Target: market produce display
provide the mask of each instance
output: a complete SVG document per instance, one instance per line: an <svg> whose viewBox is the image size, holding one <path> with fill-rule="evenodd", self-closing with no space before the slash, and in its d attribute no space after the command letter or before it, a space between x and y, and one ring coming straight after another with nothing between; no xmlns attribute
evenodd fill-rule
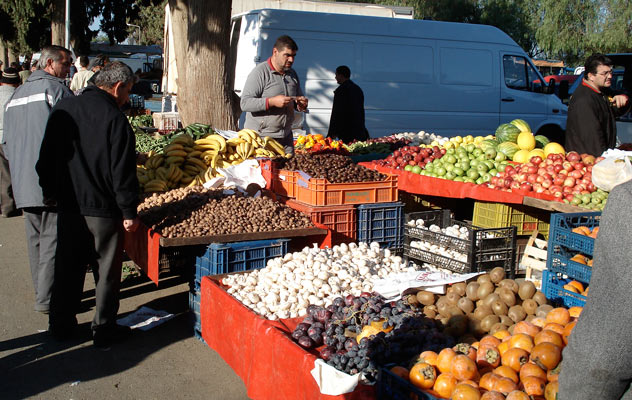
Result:
<svg viewBox="0 0 632 400"><path fill-rule="evenodd" d="M265 268L244 274L227 276L221 282L228 287L228 292L254 312L272 320L305 316L309 305L328 307L338 297L359 296L364 292L371 292L375 281L392 274L411 270L403 262L402 258L391 253L390 249L380 249L379 243L351 243L338 245L324 249L306 247L300 252L289 253L284 256L270 260Z"/></svg>
<svg viewBox="0 0 632 400"><path fill-rule="evenodd" d="M576 206L587 209L597 211L602 211L605 206L607 202L609 193L598 188L597 190L589 194L585 193L575 193L572 199L568 200L566 197L564 201Z"/></svg>
<svg viewBox="0 0 632 400"><path fill-rule="evenodd" d="M138 206L139 217L150 228L167 238L182 237L195 237L295 229L313 227L312 222L308 216L267 198L246 197L237 193L226 196L221 189L209 189L199 186L176 189L162 194L155 193L145 198L142 204Z"/></svg>
<svg viewBox="0 0 632 400"><path fill-rule="evenodd" d="M302 152L324 153L347 154L350 153L343 142L339 140L335 140L329 137L325 137L320 134L308 134L310 135L299 136L295 141L295 151L299 153Z"/></svg>
<svg viewBox="0 0 632 400"><path fill-rule="evenodd" d="M135 133L138 133L138 131L143 131L138 128L143 127L153 127L153 119L152 115L139 115L137 116L128 116L128 121L131 127L134 129Z"/></svg>
<svg viewBox="0 0 632 400"><path fill-rule="evenodd" d="M295 154L293 157L277 161L277 168L287 170L302 171L313 178L323 178L332 183L367 182L386 180L386 176L378 172L358 165L353 163L350 157L332 154Z"/></svg>
<svg viewBox="0 0 632 400"><path fill-rule="evenodd" d="M158 153L162 152L164 148L170 144L173 138L181 134L186 134L195 140L210 134L215 133L210 126L205 124L195 123L191 124L184 128L165 134L150 134L143 131L140 127L150 127L154 124L151 116L143 115L136 117L127 117L135 132L136 144L136 151L140 153L148 153L151 151Z"/></svg>
<svg viewBox="0 0 632 400"><path fill-rule="evenodd" d="M417 146L405 146L397 150L396 150L384 160L376 160L372 162L378 165L385 166L396 169L403 169L414 173L421 174L423 169L430 163L446 154L447 149L441 149L437 146L429 147L426 148Z"/></svg>
<svg viewBox="0 0 632 400"><path fill-rule="evenodd" d="M431 146L437 146L441 147L450 140L450 138L441 136L434 133L429 133L424 131L420 131L416 133L412 132L408 132L396 133L386 137L391 139L389 140L406 140L410 142L406 144L409 144L415 146L420 146L424 147Z"/></svg>
<svg viewBox="0 0 632 400"><path fill-rule="evenodd" d="M188 133L181 133L171 137L168 145L159 153L150 153L145 163L137 168L137 176L143 192L151 192L164 191L180 187L201 185L214 178L221 175L219 169L238 164L249 158L260 157L274 157L286 155L283 146L273 139L266 137L261 138L254 130L241 130L236 138L226 139L218 134L200 134L200 139L195 139Z"/></svg>

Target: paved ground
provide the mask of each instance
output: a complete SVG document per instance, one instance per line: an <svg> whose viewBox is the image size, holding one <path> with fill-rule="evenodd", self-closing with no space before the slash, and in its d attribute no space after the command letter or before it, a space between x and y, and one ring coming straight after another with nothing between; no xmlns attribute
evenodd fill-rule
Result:
<svg viewBox="0 0 632 400"><path fill-rule="evenodd" d="M78 316L84 334L81 339L65 343L57 343L46 334L47 316L33 311L34 297L26 252L24 220L20 217L10 219L0 218L0 398L5 399L218 399L226 400L247 399L244 384L218 355L202 342L193 337L188 314L188 285L185 278L176 276L162 276L159 288L144 278L125 280L121 295L120 315L129 313L144 305L176 314L175 318L158 327L145 332L137 331L128 341L114 346L108 353L95 349L89 336L89 325L93 315L94 295L92 275L88 274L84 290L84 303L86 311Z"/></svg>

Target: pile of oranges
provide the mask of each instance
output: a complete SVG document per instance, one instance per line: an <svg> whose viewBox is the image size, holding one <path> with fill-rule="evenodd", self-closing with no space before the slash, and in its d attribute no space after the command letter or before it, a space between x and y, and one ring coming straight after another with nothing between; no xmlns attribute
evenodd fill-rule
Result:
<svg viewBox="0 0 632 400"><path fill-rule="evenodd" d="M409 381L417 387L427 391L438 398L458 400L531 400L536 399L555 400L558 392L558 376L561 366L561 354L581 312L581 306L568 309L560 307L551 310L545 318L537 317L528 322L522 321L515 325L511 333L507 330L502 330L486 336L472 344L461 343L452 348L445 348L438 353L427 351L421 353L410 369L399 366L391 368L392 372Z"/></svg>

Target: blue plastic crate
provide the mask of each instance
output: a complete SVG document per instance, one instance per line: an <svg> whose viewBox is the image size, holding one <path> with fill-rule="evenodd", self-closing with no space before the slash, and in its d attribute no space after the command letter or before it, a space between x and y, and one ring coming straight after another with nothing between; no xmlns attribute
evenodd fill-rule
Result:
<svg viewBox="0 0 632 400"><path fill-rule="evenodd" d="M201 327L200 306L200 291L189 291L189 299L190 319L193 330L194 337L202 341L204 341L202 337Z"/></svg>
<svg viewBox="0 0 632 400"><path fill-rule="evenodd" d="M565 247L569 249L583 253L588 256L592 256L594 248L594 239L590 237L572 232L572 229L582 225L591 228L599 226L601 212L587 212L585 213L556 213L551 215L550 226L550 233L549 237L550 243L549 247L557 245Z"/></svg>
<svg viewBox="0 0 632 400"><path fill-rule="evenodd" d="M588 297L564 289L563 287L570 279L562 279L561 275L547 270L543 271L542 284L542 291L547 299L551 300L554 303L563 305L569 308L575 306L583 307Z"/></svg>
<svg viewBox="0 0 632 400"><path fill-rule="evenodd" d="M377 385L377 399L382 400L408 400L412 399L423 400L440 400L418 388L409 382L396 375L386 368L380 368Z"/></svg>
<svg viewBox="0 0 632 400"><path fill-rule="evenodd" d="M209 245L205 254L201 257L196 257L196 276L195 281L198 285L203 276L214 275L264 268L268 260L286 255L289 239L274 239L272 240L265 240L241 242L229 243L213 243Z"/></svg>
<svg viewBox="0 0 632 400"><path fill-rule="evenodd" d="M563 248L557 245L549 246L547 257L547 269L552 272L566 275L571 278L589 284L592 273L592 267L578 262L572 261L571 259L575 253L567 251Z"/></svg>
<svg viewBox="0 0 632 400"><path fill-rule="evenodd" d="M404 204L400 202L392 203L363 204L358 206L358 242L379 242L382 248L402 248L403 244L404 216L403 212Z"/></svg>

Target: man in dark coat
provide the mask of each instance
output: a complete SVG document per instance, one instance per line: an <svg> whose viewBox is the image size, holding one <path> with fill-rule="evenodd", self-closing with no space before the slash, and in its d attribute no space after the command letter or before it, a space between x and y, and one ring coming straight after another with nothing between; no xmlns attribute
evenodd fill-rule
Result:
<svg viewBox="0 0 632 400"><path fill-rule="evenodd" d="M610 89L612 77L612 60L601 54L594 54L587 59L585 65L584 79L574 93L569 104L565 144L566 151L573 151L599 156L607 149L616 147L616 123L615 118L627 112L629 105L628 96L621 94L616 96Z"/></svg>
<svg viewBox="0 0 632 400"><path fill-rule="evenodd" d="M328 133L328 137L337 138L348 144L355 140L361 141L369 139L369 135L365 125L364 97L362 89L350 79L351 72L347 66L340 66L336 68L335 79L340 86L334 91L334 97L332 110Z"/></svg>
<svg viewBox="0 0 632 400"><path fill-rule="evenodd" d="M136 78L128 65L117 61L103 67L93 86L86 87L82 95L60 101L53 109L47 124L37 169L45 201L56 203L58 210L58 237L53 291L51 299L49 323L51 333L60 340L71 336L77 324L76 315L79 309L87 265L91 266L95 276L96 292L95 315L92 324L93 339L95 347L106 348L130 331L115 323L118 310L123 251L122 247L124 231L135 231L139 223L136 210L139 190L136 174L135 137L126 117L119 109L129 100L129 93Z"/></svg>

